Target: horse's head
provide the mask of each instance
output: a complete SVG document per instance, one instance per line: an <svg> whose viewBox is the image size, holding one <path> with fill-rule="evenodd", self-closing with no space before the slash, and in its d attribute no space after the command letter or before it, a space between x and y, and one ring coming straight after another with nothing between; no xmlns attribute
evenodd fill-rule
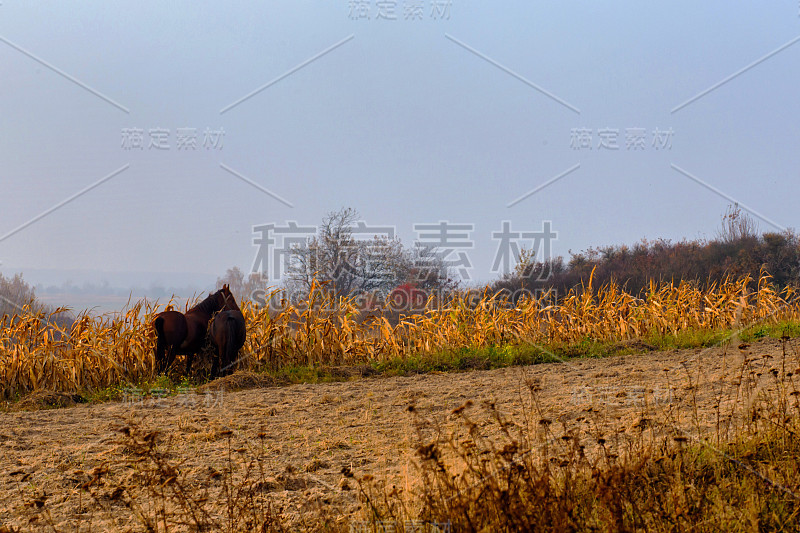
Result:
<svg viewBox="0 0 800 533"><path fill-rule="evenodd" d="M219 309L238 309L238 307L233 296L231 292L228 284L224 284L222 288L216 293L217 297L217 302L219 306Z"/></svg>

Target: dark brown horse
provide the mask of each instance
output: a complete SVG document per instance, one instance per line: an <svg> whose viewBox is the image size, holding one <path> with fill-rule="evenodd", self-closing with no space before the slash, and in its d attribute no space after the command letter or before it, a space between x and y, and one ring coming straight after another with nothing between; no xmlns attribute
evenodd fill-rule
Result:
<svg viewBox="0 0 800 533"><path fill-rule="evenodd" d="M223 289L225 302L222 309L214 316L209 326L209 336L217 351L217 356L213 361L211 373L213 377L229 373L237 361L239 351L245 343L246 335L246 327L244 317L226 285Z"/></svg>
<svg viewBox="0 0 800 533"><path fill-rule="evenodd" d="M153 321L153 326L157 335L157 341L155 357L157 371L161 373L167 370L173 363L176 355L186 355L186 376L190 371L193 358L203 347L206 341L207 330L209 322L215 313L225 306L226 294L231 295L226 284L222 289L212 294L197 305L188 310L185 314L172 310L159 313Z"/></svg>

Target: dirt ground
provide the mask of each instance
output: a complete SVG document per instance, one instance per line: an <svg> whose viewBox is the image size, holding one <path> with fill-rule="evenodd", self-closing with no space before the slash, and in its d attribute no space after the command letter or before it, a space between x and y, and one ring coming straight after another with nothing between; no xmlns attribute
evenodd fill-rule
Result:
<svg viewBox="0 0 800 533"><path fill-rule="evenodd" d="M196 488L223 481L231 463L239 480L249 457L262 456L261 488L271 503L271 511L294 525L323 512L343 523L363 519L357 481L343 475L343 469L359 478L369 474L409 493L415 486L415 416L440 423L443 431L454 430L456 422L450 412L472 399L475 418L481 418L483 402L489 400L519 425L544 418L552 420L553 431L580 432L587 442L604 435L635 436L644 422L660 424L665 431L690 435L717 431L727 415L740 412L758 394L774 392L781 386L775 374L800 374L799 342L767 339L749 345L657 352L495 370L385 378L361 378L346 382L261 388L236 392L207 390L163 398L143 398L132 391L122 402L0 413L0 530L115 531L145 531L145 520L132 511L128 495L115 488L135 483L137 475L121 428L141 428L143 432L159 431L158 444L187 487ZM212 517L224 517L225 502L210 501L203 503ZM146 502L135 502L141 516L156 513ZM487 432L496 431L486 419Z"/></svg>

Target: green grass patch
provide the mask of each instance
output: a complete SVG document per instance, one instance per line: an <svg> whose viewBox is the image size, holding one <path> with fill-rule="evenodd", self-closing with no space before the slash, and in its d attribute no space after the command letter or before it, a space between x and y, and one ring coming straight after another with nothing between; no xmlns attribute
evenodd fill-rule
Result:
<svg viewBox="0 0 800 533"><path fill-rule="evenodd" d="M789 321L781 321L774 324L761 324L752 326L740 333L740 337L743 341L750 342L764 338L783 338L781 337L795 338L800 337L800 323Z"/></svg>
<svg viewBox="0 0 800 533"><path fill-rule="evenodd" d="M334 368L322 366L299 366L286 366L274 371L265 371L266 374L274 378L279 383L294 384L309 383L307 384L325 383L341 381L347 381L350 377L344 370L338 371Z"/></svg>
<svg viewBox="0 0 800 533"><path fill-rule="evenodd" d="M177 379L169 375L163 374L157 376L152 380L145 380L138 383L124 383L98 389L81 391L80 395L87 403L101 403L111 401L117 401L174 396L196 388L207 380L181 376Z"/></svg>
<svg viewBox="0 0 800 533"><path fill-rule="evenodd" d="M727 329L723 330L690 330L680 331L674 334L662 335L652 335L645 338L645 341L660 350L702 348L706 348L721 345L727 340L731 338L734 333L730 330Z"/></svg>
<svg viewBox="0 0 800 533"><path fill-rule="evenodd" d="M375 362L371 365L377 373L388 376L401 375L409 375L436 372L445 372L475 370L485 370L550 362L559 362L563 358L545 349L531 345L505 345L479 348L473 347L437 352L420 354L409 357L392 359L384 362Z"/></svg>

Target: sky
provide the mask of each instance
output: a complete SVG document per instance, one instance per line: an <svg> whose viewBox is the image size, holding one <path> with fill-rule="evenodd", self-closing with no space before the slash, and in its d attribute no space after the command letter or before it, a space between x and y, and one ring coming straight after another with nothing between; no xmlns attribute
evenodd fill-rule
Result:
<svg viewBox="0 0 800 533"><path fill-rule="evenodd" d="M389 228L405 243L438 244L471 283L491 281L513 264L512 246L526 248L548 240L551 255L566 255L593 247L662 238L673 240L714 238L726 208L735 202L756 219L762 232L800 227L797 199L800 180L800 3L644 2L423 0L211 2L94 2L1 0L0 21L0 273L20 272L34 285L72 281L135 287L154 285L206 289L229 268L276 270L274 264L256 264L258 227L271 225L267 257L289 243L281 228L315 228L327 213L349 206L359 212L368 232Z"/></svg>

